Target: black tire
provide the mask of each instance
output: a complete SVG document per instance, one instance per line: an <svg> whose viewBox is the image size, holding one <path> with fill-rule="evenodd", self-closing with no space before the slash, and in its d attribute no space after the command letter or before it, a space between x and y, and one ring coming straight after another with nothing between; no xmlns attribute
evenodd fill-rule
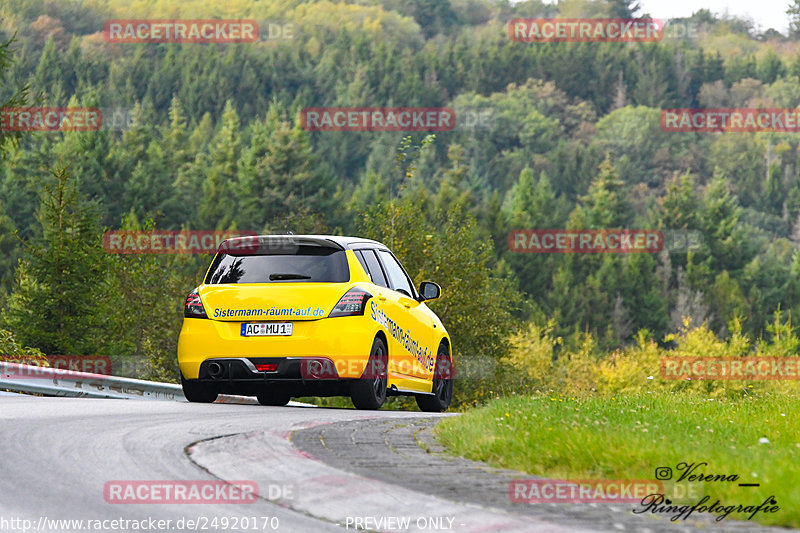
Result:
<svg viewBox="0 0 800 533"><path fill-rule="evenodd" d="M351 401L357 409L368 410L375 410L380 408L386 400L388 377L388 351L382 339L376 337L371 348L369 361L361 379L355 380L351 385Z"/></svg>
<svg viewBox="0 0 800 533"><path fill-rule="evenodd" d="M189 402L194 403L212 403L217 399L218 393L217 389L212 385L197 381L198 380L186 380L181 374L181 383L184 395Z"/></svg>
<svg viewBox="0 0 800 533"><path fill-rule="evenodd" d="M438 352L433 376L432 395L416 395L416 401L421 411L426 412L443 412L447 410L451 402L453 394L453 367L446 347L441 345Z"/></svg>
<svg viewBox="0 0 800 533"><path fill-rule="evenodd" d="M290 400L290 395L281 391L269 390L262 390L257 395L258 402L262 405L267 406L284 406L288 404Z"/></svg>

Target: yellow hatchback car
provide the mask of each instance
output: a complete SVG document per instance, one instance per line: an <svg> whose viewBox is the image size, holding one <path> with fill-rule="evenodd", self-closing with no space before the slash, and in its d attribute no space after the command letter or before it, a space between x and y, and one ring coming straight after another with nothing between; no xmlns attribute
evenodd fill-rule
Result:
<svg viewBox="0 0 800 533"><path fill-rule="evenodd" d="M178 346L178 359L184 393L189 402L214 402L219 393L256 396L263 405L284 405L294 396L349 396L358 409L379 409L388 395L413 395L422 411L443 412L449 407L453 392L453 364L450 337L439 319L424 302L438 298L442 290L436 283L425 281L416 290L402 265L384 244L363 238L310 235L270 235L229 239L221 243L202 284L187 296Z"/></svg>

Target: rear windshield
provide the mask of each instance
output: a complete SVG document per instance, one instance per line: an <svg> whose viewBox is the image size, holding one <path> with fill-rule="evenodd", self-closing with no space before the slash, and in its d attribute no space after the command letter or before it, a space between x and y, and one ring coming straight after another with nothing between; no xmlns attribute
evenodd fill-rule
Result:
<svg viewBox="0 0 800 533"><path fill-rule="evenodd" d="M326 247L300 245L294 253L288 254L254 255L234 255L218 253L206 277L205 284L273 283L322 282L349 282L349 272L345 251Z"/></svg>

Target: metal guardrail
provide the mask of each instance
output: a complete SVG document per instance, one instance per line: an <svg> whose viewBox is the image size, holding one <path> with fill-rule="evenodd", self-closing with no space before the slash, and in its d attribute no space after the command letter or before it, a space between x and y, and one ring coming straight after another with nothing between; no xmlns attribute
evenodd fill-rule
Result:
<svg viewBox="0 0 800 533"><path fill-rule="evenodd" d="M94 374L56 368L34 366L0 361L0 390L50 396L119 399L137 399L177 401L186 401L180 385L98 374ZM251 397L228 395L220 395L216 403L258 404L257 400Z"/></svg>

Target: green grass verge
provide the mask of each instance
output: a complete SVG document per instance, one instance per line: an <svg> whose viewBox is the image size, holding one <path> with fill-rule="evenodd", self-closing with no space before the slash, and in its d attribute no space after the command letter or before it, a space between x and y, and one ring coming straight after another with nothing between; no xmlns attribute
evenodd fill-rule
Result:
<svg viewBox="0 0 800 533"><path fill-rule="evenodd" d="M710 497L709 505L718 499L725 505L759 505L772 494L781 510L771 514L757 513L753 520L761 523L797 527L800 523L800 400L776 395L750 396L735 400L694 398L686 395L664 393L606 397L570 398L546 396L501 398L461 416L444 420L436 429L437 438L453 453L501 467L515 469L551 479L587 479L654 480L656 467L669 466L678 477L678 463L709 463L693 473L736 475L740 478L734 482L680 482L698 489ZM746 519L748 515L734 512L726 519ZM760 483L759 487L739 487L738 483Z"/></svg>

